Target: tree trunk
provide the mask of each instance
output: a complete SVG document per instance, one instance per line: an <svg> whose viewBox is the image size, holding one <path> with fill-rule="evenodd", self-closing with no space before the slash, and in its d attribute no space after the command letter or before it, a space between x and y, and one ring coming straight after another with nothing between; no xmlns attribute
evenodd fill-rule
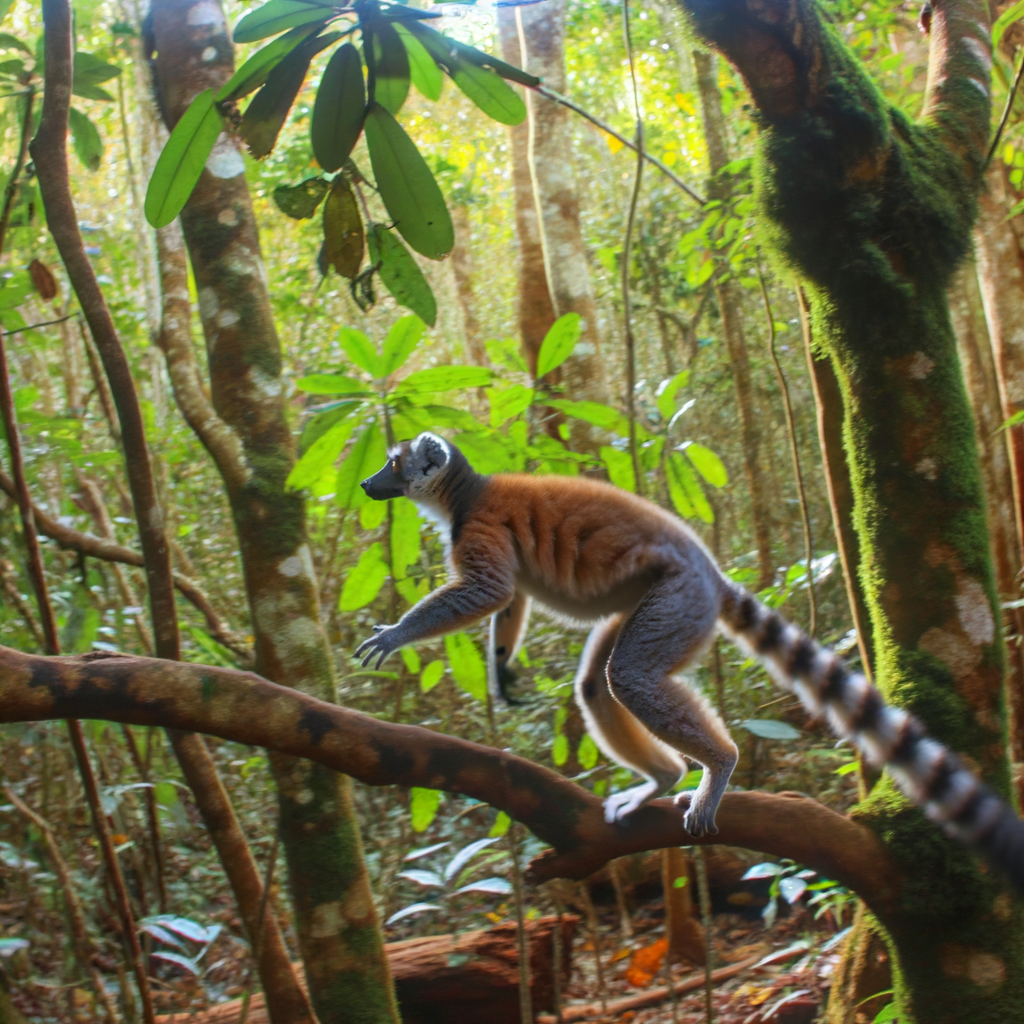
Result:
<svg viewBox="0 0 1024 1024"><path fill-rule="evenodd" d="M723 262L716 271L714 288L721 316L722 331L727 348L735 388L743 442L744 466L751 502L751 512L759 570L758 589L770 585L774 577L775 567L771 549L770 527L771 517L761 461L760 415L754 393L743 324L742 290ZM710 198L721 201L727 199L726 186L717 176L729 160L727 134L716 70L717 56L694 50L693 57L701 103L711 176L708 192Z"/></svg>
<svg viewBox="0 0 1024 1024"><path fill-rule="evenodd" d="M296 457L280 381L281 359L242 157L226 133L220 138L181 217L197 288L208 355L213 409L241 445L242 458L219 464L235 520L253 624L257 668L262 675L333 702L335 696L332 659L320 618L319 598L306 537L303 498L285 492L284 482ZM276 754L271 760L279 796L281 836L286 855L297 932L313 1003L321 1024L381 1024L398 1018L352 803L350 780L321 766ZM205 88L218 88L233 72L233 51L220 5L203 0L158 0L153 5L154 48L160 99L167 124L173 127L195 95Z"/></svg>
<svg viewBox="0 0 1024 1024"><path fill-rule="evenodd" d="M605 400L606 394L601 353L601 328L593 292L580 218L579 201L572 160L572 135L570 113L566 108L528 91L529 131L529 162L548 286L555 314L578 313L585 321L583 333L572 357L562 365L562 382L571 398ZM541 78L550 89L565 92L564 49L565 23L565 0L550 0L543 4L516 8L524 69Z"/></svg>
<svg viewBox="0 0 1024 1024"><path fill-rule="evenodd" d="M957 274L949 291L952 319L969 398L974 415L988 514L989 531L998 592L1002 603L1010 603L1020 598L1021 550L1017 533L1012 471L1007 432L1000 430L1003 418L997 375L975 266L969 262ZM1018 802L1023 799L1024 767L1024 653L1019 642L1024 626L1024 615L1019 608L1007 608L1004 615L1004 628L1010 638L1007 647L1007 692L1010 715L1010 745Z"/></svg>
<svg viewBox="0 0 1024 1024"><path fill-rule="evenodd" d="M556 317L547 280L541 231L530 168L529 145L530 130L529 122L509 128L516 232L519 253L518 294L518 314L522 353L532 375L536 376L537 359L543 339ZM518 68L525 65L525 56L521 51L515 7L498 7L497 17L502 53L505 60Z"/></svg>
<svg viewBox="0 0 1024 1024"><path fill-rule="evenodd" d="M1002 734L1003 654L974 428L959 366L945 288L968 248L989 133L989 14L982 0L947 0L933 9L928 83L922 121L914 123L886 103L811 0L684 0L698 30L742 72L760 115L758 198L766 232L781 257L805 279L816 338L832 358L845 404L845 428L866 597L872 615L877 683L889 699L915 710L935 737L965 754L996 789L1008 793L1009 774ZM897 1010L920 1024L1006 1021L1022 1014L1024 926L989 873L943 839L882 779L856 813L880 837L905 876L892 913L884 919L894 963Z"/></svg>
<svg viewBox="0 0 1024 1024"><path fill-rule="evenodd" d="M665 910L665 931L668 942L669 963L678 963L682 958L702 966L706 960L705 932L702 924L693 914L693 891L696 877L689 856L679 846L662 850L661 878Z"/></svg>
<svg viewBox="0 0 1024 1024"><path fill-rule="evenodd" d="M461 312L466 356L475 365L482 366L488 363L481 336L480 325L475 313L472 274L471 248L472 232L468 206L464 204L453 204L450 208L455 232L455 246L450 256L457 296Z"/></svg>

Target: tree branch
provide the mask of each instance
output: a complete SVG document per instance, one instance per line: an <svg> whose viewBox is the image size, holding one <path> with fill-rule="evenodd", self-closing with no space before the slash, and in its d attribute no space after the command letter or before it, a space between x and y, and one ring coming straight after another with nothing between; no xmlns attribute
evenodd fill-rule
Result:
<svg viewBox="0 0 1024 1024"><path fill-rule="evenodd" d="M119 563L141 568L144 564L142 555L113 541L78 531L64 525L33 504L32 511L38 532L57 542L62 548L104 561ZM209 597L193 580L179 573L174 573L174 586L202 615L211 636L243 659L245 664L251 662L253 652L242 636L225 625L213 607ZM0 489L14 500L16 496L13 481L0 470Z"/></svg>
<svg viewBox="0 0 1024 1024"><path fill-rule="evenodd" d="M554 848L533 861L529 874L534 883L556 877L585 878L611 859L635 852L697 842L682 829L682 815L668 799L654 802L632 815L627 825L605 823L601 801L555 772L509 753L412 726L390 724L267 681L253 674L194 664L103 654L66 658L31 656L0 646L0 722L47 720L72 716L192 730L313 760L372 785L421 786L474 797L506 812ZM800 794L726 793L718 814L719 834L704 841L741 846L793 859L855 890L883 920L896 903L900 874L883 845L870 830Z"/></svg>

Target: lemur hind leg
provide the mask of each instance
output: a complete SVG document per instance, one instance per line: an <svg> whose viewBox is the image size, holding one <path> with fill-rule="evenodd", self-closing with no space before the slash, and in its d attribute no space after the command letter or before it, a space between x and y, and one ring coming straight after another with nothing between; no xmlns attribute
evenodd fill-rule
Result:
<svg viewBox="0 0 1024 1024"><path fill-rule="evenodd" d="M704 770L701 783L691 799L683 821L686 829L694 837L717 833L714 817L737 760L738 750L721 719L703 697L672 676L697 661L715 636L719 601L714 582L695 573L670 574L652 586L623 626L611 657L608 676L612 693L653 735L685 757L700 763Z"/></svg>
<svg viewBox="0 0 1024 1024"><path fill-rule="evenodd" d="M575 695L590 734L605 755L647 777L645 783L608 797L604 804L606 821L612 822L620 819L651 799L669 792L686 771L686 763L678 754L655 737L612 695L607 683L607 665L625 618L617 615L598 624L591 633L582 656L575 683Z"/></svg>

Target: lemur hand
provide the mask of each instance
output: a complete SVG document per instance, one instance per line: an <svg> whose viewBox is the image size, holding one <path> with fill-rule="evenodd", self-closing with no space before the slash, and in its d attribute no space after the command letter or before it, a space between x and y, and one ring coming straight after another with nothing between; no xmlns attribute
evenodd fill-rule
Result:
<svg viewBox="0 0 1024 1024"><path fill-rule="evenodd" d="M354 652L354 657L358 658L363 656L362 664L363 668L378 655L374 668L379 669L384 660L395 650L399 648L402 644L397 635L397 626L373 626L374 636L364 641Z"/></svg>

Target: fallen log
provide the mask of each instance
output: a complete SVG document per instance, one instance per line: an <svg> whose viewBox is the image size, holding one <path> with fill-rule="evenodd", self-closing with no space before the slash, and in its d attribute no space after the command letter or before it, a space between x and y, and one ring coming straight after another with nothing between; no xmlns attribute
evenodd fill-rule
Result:
<svg viewBox="0 0 1024 1024"><path fill-rule="evenodd" d="M626 1012L654 1006L667 1001L672 993L667 985L634 995L607 1001L603 1008L601 1003L579 1004L563 1007L560 1019L547 1012L536 1015L536 1024L567 1024L603 1017L614 1018ZM756 957L712 971L711 976L713 985L727 980L754 966L759 961ZM676 996L703 988L706 974L702 971L674 984Z"/></svg>
<svg viewBox="0 0 1024 1024"><path fill-rule="evenodd" d="M386 944L385 949L394 981L403 1024L520 1024L516 927L512 922L486 930L418 938ZM546 917L527 924L530 965L532 1003L535 1010L549 1011L554 1008L554 958L553 937L558 918ZM156 1017L157 1024L238 1024L242 1000L237 999L199 1011L184 1011ZM572 915L562 916L562 988L570 976L572 940L578 918ZM270 1024L261 992L251 997L246 1024ZM305 978L300 964L294 965L301 985L305 988Z"/></svg>

